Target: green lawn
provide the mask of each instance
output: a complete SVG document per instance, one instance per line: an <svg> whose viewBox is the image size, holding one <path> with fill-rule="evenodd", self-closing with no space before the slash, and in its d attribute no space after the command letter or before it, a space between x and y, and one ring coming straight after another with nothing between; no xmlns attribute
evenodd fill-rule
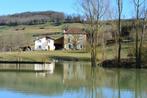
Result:
<svg viewBox="0 0 147 98"><path fill-rule="evenodd" d="M27 60L31 61L29 60L34 61L41 61L45 62L50 60L51 59L56 58L61 59L61 58L70 60L72 59L88 61L90 60L90 53L81 52L77 52L61 51L33 51L29 52L1 52L0 55L0 60L17 60L21 58L22 60L26 60L29 61Z"/></svg>
<svg viewBox="0 0 147 98"><path fill-rule="evenodd" d="M38 51L22 52L1 52L0 55L0 60L16 60L21 59L25 61L25 60L29 61L27 60L36 61L41 61L45 62L50 60L54 58L55 59L70 60L77 60L86 61L90 61L91 57L90 52L80 51L76 50L78 51L65 51L62 50L58 51ZM109 46L111 47L107 47L105 53L105 59L113 59L115 55L116 51L114 51L114 46ZM103 49L99 48L97 50L97 58L98 60L102 60L102 50ZM126 58L127 57L127 53L128 53L126 48L123 48L122 54L122 58Z"/></svg>

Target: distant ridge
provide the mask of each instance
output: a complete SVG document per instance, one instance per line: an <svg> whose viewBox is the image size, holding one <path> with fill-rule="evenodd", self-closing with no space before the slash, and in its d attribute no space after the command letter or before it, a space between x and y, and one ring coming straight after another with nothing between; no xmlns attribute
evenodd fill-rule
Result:
<svg viewBox="0 0 147 98"><path fill-rule="evenodd" d="M12 14L13 15L0 16L0 25L8 25L12 26L19 25L32 25L41 24L45 23L49 21L52 22L56 21L60 21L64 20L64 13L60 12L52 11L40 11L36 12L27 12Z"/></svg>

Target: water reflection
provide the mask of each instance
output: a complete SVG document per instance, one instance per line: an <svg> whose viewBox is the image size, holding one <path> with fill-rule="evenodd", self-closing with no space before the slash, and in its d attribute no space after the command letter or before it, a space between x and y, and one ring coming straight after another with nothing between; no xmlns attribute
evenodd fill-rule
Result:
<svg viewBox="0 0 147 98"><path fill-rule="evenodd" d="M64 74L63 78L65 81L68 80L76 79L79 80L86 80L86 75L84 66L87 67L85 66L86 62L85 65L83 61L83 63L77 62L69 62L71 63L67 62L64 62L63 65Z"/></svg>
<svg viewBox="0 0 147 98"><path fill-rule="evenodd" d="M136 69L135 77L135 81L136 79L135 84L135 98L142 98L141 89L141 84L140 81L141 83L141 79L140 72L141 74L140 70L137 71Z"/></svg>
<svg viewBox="0 0 147 98"><path fill-rule="evenodd" d="M38 76L42 75L40 76L46 76L50 74L53 74L54 72L55 67L55 63L53 62L49 63L41 64L34 64L34 70L37 71L36 74L36 76L40 75ZM38 72L39 71L41 72Z"/></svg>
<svg viewBox="0 0 147 98"><path fill-rule="evenodd" d="M33 96L41 98L44 96L54 98L70 98L68 97L75 98L146 98L147 94L147 80L146 78L147 70L138 70L132 69L128 70L122 69L105 69L97 67L98 68L91 68L90 63L84 62L60 62L56 63L53 63L41 65L36 64L34 65L30 65L20 66L20 69L28 69L30 68L36 71L30 73L26 72L14 72L0 71L0 98L3 92L2 90L5 89L5 93L12 91L13 94L17 93L15 97L27 98L29 93L29 96ZM5 65L6 66L2 65L0 67L1 70L5 68L11 69L12 68L13 70L13 67L9 65L9 67ZM8 98L7 94L6 93L3 97Z"/></svg>

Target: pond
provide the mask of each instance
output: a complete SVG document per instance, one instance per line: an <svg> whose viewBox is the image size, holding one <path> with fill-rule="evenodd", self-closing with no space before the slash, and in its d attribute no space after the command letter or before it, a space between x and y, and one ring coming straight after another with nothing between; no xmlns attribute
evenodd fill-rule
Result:
<svg viewBox="0 0 147 98"><path fill-rule="evenodd" d="M88 62L59 62L55 63L53 62L49 64L42 64L44 65L38 64L27 65L7 64L1 64L0 67L0 98L146 98L147 94L147 80L146 76L147 74L147 70L125 69L105 69L97 67L98 68L92 68Z"/></svg>

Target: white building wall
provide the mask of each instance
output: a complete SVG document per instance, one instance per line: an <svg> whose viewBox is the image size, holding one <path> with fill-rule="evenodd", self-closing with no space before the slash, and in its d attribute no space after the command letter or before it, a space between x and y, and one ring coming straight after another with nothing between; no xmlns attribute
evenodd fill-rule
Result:
<svg viewBox="0 0 147 98"><path fill-rule="evenodd" d="M54 41L55 40L50 39L46 39L45 37L40 39L39 39L35 41L35 48L33 49L38 50L55 50Z"/></svg>
<svg viewBox="0 0 147 98"><path fill-rule="evenodd" d="M49 47L47 48L51 48L48 50L55 50L54 41L55 40L49 39L48 40L48 45Z"/></svg>

